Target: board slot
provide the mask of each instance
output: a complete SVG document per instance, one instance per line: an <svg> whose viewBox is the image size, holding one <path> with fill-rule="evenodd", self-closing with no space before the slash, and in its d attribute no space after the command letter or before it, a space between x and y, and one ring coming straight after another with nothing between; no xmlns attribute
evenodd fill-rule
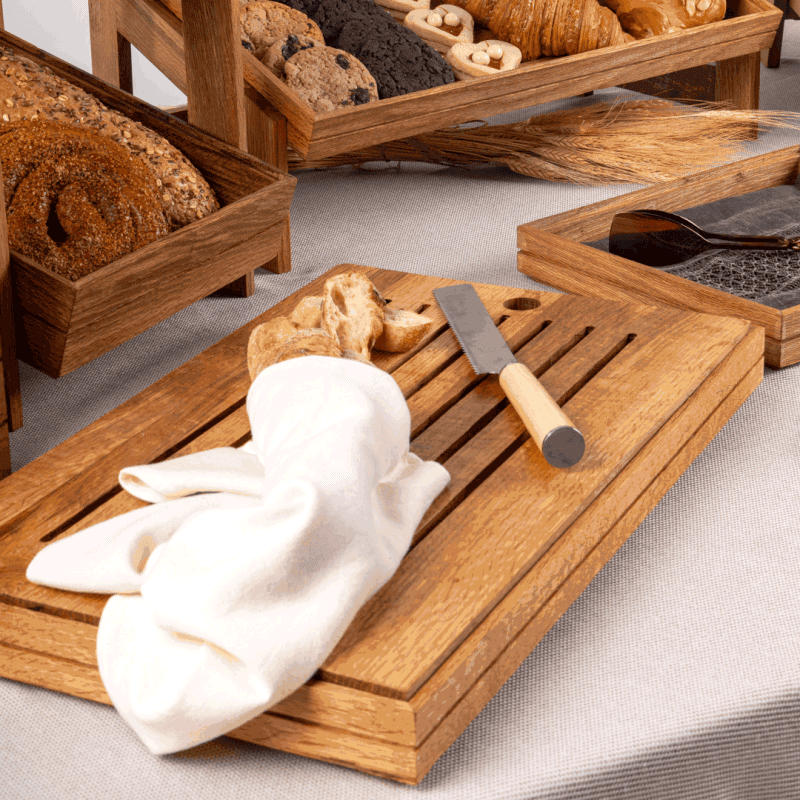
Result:
<svg viewBox="0 0 800 800"><path fill-rule="evenodd" d="M428 427L412 445L412 450L421 458L437 460L447 467L453 477L449 486L434 501L423 518L412 542L417 544L470 494L479 488L485 480L529 439L530 435L515 411L502 393L498 385L494 383L490 393L468 392L445 415L441 415L441 425ZM627 334L597 361L567 390L553 399L562 407L582 389L630 343L636 338L636 334ZM589 325L531 371L538 376L551 369L595 329ZM454 440L448 441L448 429L462 431ZM492 468L477 468L488 459Z"/></svg>
<svg viewBox="0 0 800 800"><path fill-rule="evenodd" d="M151 461L151 463L159 463L168 459L185 448L192 442L210 430L230 416L246 404L246 396L231 404L230 406L177 442Z"/></svg>
<svg viewBox="0 0 800 800"><path fill-rule="evenodd" d="M122 488L117 485L84 507L78 512L66 520L51 531L41 537L39 541L47 544L77 524L84 518L122 492Z"/></svg>
<svg viewBox="0 0 800 800"><path fill-rule="evenodd" d="M575 396L582 388L630 344L636 339L636 333L629 333L601 359L580 379L565 393L561 397L557 402L561 407Z"/></svg>
<svg viewBox="0 0 800 800"><path fill-rule="evenodd" d="M477 375L459 345L447 368L437 374L442 380L424 396L412 398L409 405L412 415L412 440L419 436L466 396L489 378L487 374ZM507 340L513 352L518 352L527 346L551 324L552 320L547 319L541 321L538 326L526 332L518 332ZM500 328L503 333L502 323L511 317L501 318ZM427 406L427 411L421 410Z"/></svg>
<svg viewBox="0 0 800 800"><path fill-rule="evenodd" d="M512 440L486 464L454 491L447 491L446 495L440 495L425 515L413 537L411 547L417 544L469 495L479 487L497 468L511 457L524 443L529 437L527 429ZM510 405L506 402L498 413L506 409Z"/></svg>
<svg viewBox="0 0 800 800"><path fill-rule="evenodd" d="M378 351L373 351L373 356L376 356L374 363L381 368L385 368L393 375L399 368L403 366L422 351L447 330L447 323L442 323L429 332L418 345L401 354L385 354ZM386 368L382 362L385 357L393 356L392 362Z"/></svg>
<svg viewBox="0 0 800 800"><path fill-rule="evenodd" d="M587 327L574 335L536 368L533 373L537 378L541 377L550 369L561 360L582 341L595 329L592 325Z"/></svg>

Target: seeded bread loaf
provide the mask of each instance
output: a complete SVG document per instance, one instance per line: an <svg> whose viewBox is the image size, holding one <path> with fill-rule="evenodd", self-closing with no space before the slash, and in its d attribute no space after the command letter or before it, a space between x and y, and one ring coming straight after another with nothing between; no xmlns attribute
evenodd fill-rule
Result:
<svg viewBox="0 0 800 800"><path fill-rule="evenodd" d="M153 131L107 107L93 96L56 75L50 70L3 47L0 52L0 120L7 122L42 119L86 127L122 145L151 168L155 176L165 214L173 230L205 216L219 207L213 191L200 173L179 150Z"/></svg>

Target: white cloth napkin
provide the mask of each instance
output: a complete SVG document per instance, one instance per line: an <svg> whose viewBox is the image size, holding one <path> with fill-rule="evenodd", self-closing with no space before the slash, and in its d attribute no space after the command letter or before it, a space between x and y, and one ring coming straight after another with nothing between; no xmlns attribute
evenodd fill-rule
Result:
<svg viewBox="0 0 800 800"><path fill-rule="evenodd" d="M410 412L393 377L374 367L349 360L310 355L278 364L262 372L251 386L246 403L254 439L245 448L219 448L157 464L124 469L119 482L131 494L153 503L47 545L30 563L26 575L32 582L74 591L113 593L101 616L96 647L100 673L113 704L151 751L162 755L197 745L238 727L293 692L314 674L345 631L358 610L395 572L425 511L450 480L445 468L434 462L424 462L409 452Z"/></svg>

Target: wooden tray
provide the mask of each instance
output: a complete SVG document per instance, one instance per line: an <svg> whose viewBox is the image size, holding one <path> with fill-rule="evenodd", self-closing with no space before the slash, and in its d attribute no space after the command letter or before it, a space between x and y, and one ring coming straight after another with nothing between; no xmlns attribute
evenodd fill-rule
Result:
<svg viewBox="0 0 800 800"><path fill-rule="evenodd" d="M717 61L715 95L704 99L729 100L735 107L758 108L760 50L770 47L783 15L767 0L730 0L735 17L685 31L573 56L528 62L510 72L413 93L319 116L248 52L242 52L244 80L287 118L289 141L298 153L310 160L413 135L512 110L698 66ZM117 48L117 31L183 91L187 92L181 14L181 0L117 0L116 32L96 25L92 33L93 42L105 36L106 44L98 48L108 50Z"/></svg>
<svg viewBox="0 0 800 800"><path fill-rule="evenodd" d="M765 327L765 361L770 367L779 368L800 362L800 306L779 310L580 244L606 238L615 213L642 208L655 208L666 211L679 211L724 198L738 196L766 188L794 182L800 171L800 147L793 146L634 192L522 225L518 229L518 269L538 281L563 291L586 296L633 302L658 303L701 312L739 317Z"/></svg>
<svg viewBox="0 0 800 800"><path fill-rule="evenodd" d="M0 32L0 44L42 65L100 99L106 105L158 132L184 153L207 178L223 206L218 212L187 226L73 283L20 255L14 253L12 269L17 315L19 357L54 377L62 376L149 328L183 308L246 275L272 258L279 251L296 179L130 95L5 32Z"/></svg>
<svg viewBox="0 0 800 800"><path fill-rule="evenodd" d="M446 464L453 481L427 512L397 573L364 607L315 678L279 705L231 733L233 737L409 783L418 783L753 390L763 376L763 330L745 321L678 310L481 285L475 286L519 358L531 368L587 438L584 460L567 471L549 467L493 378L476 378L433 298L432 289L456 282L364 267L383 294L398 306L425 310L436 321L430 334L412 353L378 356L376 364L392 373L407 397L412 417L413 452ZM321 292L325 275L4 481L0 485L0 675L108 704L95 662L96 626L106 598L48 589L27 582L23 574L32 556L47 542L143 504L120 490L115 479L120 468L224 445L242 445L250 436L244 405L248 384L245 343L257 322L288 312L302 296Z"/></svg>

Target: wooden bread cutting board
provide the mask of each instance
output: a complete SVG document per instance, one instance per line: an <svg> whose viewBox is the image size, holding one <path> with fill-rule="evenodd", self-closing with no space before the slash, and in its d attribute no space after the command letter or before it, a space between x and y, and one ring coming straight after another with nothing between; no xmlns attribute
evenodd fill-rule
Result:
<svg viewBox="0 0 800 800"><path fill-rule="evenodd" d="M410 353L375 355L376 365L392 373L407 398L412 420L412 451L445 464L453 479L422 519L412 546L394 577L366 604L315 677L289 698L230 734L234 737L409 783L418 783L759 383L763 375L763 329L744 320L649 306L476 284L476 289L519 359L533 371L587 439L583 461L566 471L548 466L493 376L476 377L433 298L432 289L455 281L361 267L393 304L429 314L435 322L423 342ZM289 312L302 296L320 293L326 277L353 267L340 265L7 479L0 486L0 675L108 704L95 659L96 628L106 597L59 591L28 583L23 575L32 556L48 542L144 504L120 491L115 477L121 468L248 440L249 430L244 404L247 390L246 345L250 331L261 321Z"/></svg>

